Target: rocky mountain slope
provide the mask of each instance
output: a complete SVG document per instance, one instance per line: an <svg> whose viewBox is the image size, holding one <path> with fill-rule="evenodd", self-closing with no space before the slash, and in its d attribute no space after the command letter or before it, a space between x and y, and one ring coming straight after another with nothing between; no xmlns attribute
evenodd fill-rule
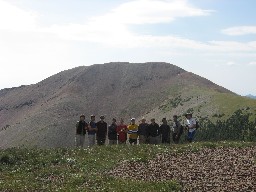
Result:
<svg viewBox="0 0 256 192"><path fill-rule="evenodd" d="M61 72L46 79L36 84L32 85L0 90L0 148L16 146L63 147L69 147L74 145L75 123L78 119L80 114L83 113L89 118L90 114L94 114L98 117L103 114L108 122L114 117L119 118L124 117L127 121L132 117L140 118L144 116L147 118L155 117L159 122L162 117L171 118L173 114L181 115L188 111L193 112L198 118L202 117L213 117L217 114L221 114L225 117L237 109L250 106L251 112L255 113L256 105L256 101L238 96L226 89L213 83L206 79L191 73L171 64L165 63L108 63L101 65L83 66Z"/></svg>

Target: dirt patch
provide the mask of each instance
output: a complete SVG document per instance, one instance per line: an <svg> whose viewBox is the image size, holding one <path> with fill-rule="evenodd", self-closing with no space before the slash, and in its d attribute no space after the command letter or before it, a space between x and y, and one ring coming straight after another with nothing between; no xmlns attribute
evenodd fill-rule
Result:
<svg viewBox="0 0 256 192"><path fill-rule="evenodd" d="M147 162L139 161L125 161L109 172L110 175L119 178L139 180L150 181L155 181L176 180L180 183L184 191L256 191L256 146L251 147L241 148L216 148L212 149L208 148L203 149L197 152L192 152L188 151L180 153L170 154L160 154L155 158Z"/></svg>

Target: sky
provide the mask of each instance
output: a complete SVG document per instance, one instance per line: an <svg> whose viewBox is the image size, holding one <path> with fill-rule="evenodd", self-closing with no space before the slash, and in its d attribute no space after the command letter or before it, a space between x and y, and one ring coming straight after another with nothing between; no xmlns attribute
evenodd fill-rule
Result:
<svg viewBox="0 0 256 192"><path fill-rule="evenodd" d="M111 62L131 62L135 63L146 62L167 62L206 78L240 95L256 94L256 19L256 0L106 0L0 0L0 89L33 84L59 72L79 66L86 66Z"/></svg>

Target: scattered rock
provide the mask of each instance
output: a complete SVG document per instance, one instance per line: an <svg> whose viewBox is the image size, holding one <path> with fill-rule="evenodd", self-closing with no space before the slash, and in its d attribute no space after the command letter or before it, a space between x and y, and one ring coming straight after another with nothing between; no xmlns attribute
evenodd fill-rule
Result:
<svg viewBox="0 0 256 192"><path fill-rule="evenodd" d="M146 163L133 161L129 162L123 162L108 173L112 176L119 178L139 180L150 181L156 181L175 180L179 182L183 188L183 191L256 191L256 164L255 160L256 152L256 147L238 148L226 148L208 149L210 148L203 149L197 152L184 152L176 154L161 154Z"/></svg>

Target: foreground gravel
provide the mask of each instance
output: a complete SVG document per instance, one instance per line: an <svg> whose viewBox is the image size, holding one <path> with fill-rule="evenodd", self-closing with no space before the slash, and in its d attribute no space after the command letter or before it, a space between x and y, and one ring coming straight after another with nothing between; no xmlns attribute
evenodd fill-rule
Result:
<svg viewBox="0 0 256 192"><path fill-rule="evenodd" d="M180 153L166 154L160 154L155 158L147 162L137 161L125 161L119 164L119 165L109 172L110 175L119 178L139 180L150 181L156 181L175 180L180 183L182 187L182 191L244 191L242 192L251 191L256 191L256 146L251 147L239 148L205 148L197 152L192 152L188 151Z"/></svg>

